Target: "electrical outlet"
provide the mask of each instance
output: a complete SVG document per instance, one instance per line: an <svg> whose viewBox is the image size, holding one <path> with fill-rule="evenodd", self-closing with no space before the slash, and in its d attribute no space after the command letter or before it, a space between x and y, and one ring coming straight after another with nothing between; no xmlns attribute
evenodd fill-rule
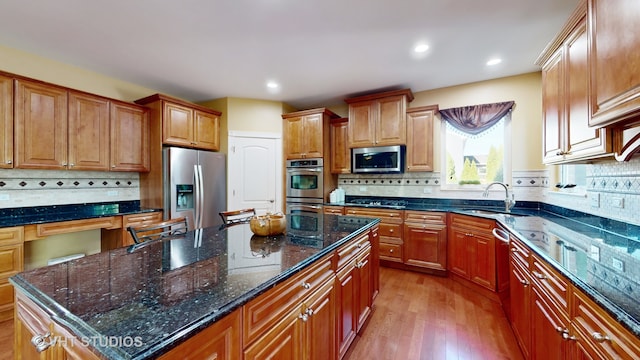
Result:
<svg viewBox="0 0 640 360"><path fill-rule="evenodd" d="M623 261L616 258L612 258L612 267L616 270L622 272L624 272L624 265Z"/></svg>
<svg viewBox="0 0 640 360"><path fill-rule="evenodd" d="M598 262L600 261L600 248L594 245L591 245L590 250L590 258Z"/></svg>
<svg viewBox="0 0 640 360"><path fill-rule="evenodd" d="M113 197L118 195L118 191L114 190L110 190L112 191L107 191L107 196Z"/></svg>
<svg viewBox="0 0 640 360"><path fill-rule="evenodd" d="M591 193L590 196L590 201L591 207L595 208L599 208L600 206L600 204L599 193Z"/></svg>
<svg viewBox="0 0 640 360"><path fill-rule="evenodd" d="M624 208L624 198L621 198L615 197L611 199L612 203L612 207L619 208Z"/></svg>
<svg viewBox="0 0 640 360"><path fill-rule="evenodd" d="M0 201L6 201L10 200L10 195L8 194L0 194Z"/></svg>
<svg viewBox="0 0 640 360"><path fill-rule="evenodd" d="M365 186L360 186L359 189L361 192L365 192L367 191L367 187Z"/></svg>
<svg viewBox="0 0 640 360"><path fill-rule="evenodd" d="M426 194L430 194L432 193L432 189L429 187L424 187L423 189L423 193Z"/></svg>

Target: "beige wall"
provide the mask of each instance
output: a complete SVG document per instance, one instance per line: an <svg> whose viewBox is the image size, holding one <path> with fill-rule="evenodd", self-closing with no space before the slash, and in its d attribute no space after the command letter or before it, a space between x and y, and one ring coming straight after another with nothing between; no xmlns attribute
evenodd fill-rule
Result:
<svg viewBox="0 0 640 360"><path fill-rule="evenodd" d="M415 98L408 107L416 107L437 104L440 109L515 100L515 105L512 115L512 171L546 169L542 162L542 123L541 72L527 74L450 87L414 93ZM440 131L439 122L436 122L434 130L434 142L435 170L440 172Z"/></svg>

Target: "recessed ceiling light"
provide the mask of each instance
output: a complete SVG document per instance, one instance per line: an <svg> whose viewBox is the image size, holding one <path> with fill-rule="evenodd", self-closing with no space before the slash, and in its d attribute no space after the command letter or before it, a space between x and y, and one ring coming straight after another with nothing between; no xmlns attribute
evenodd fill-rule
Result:
<svg viewBox="0 0 640 360"><path fill-rule="evenodd" d="M417 53L422 53L426 52L429 48L430 47L426 44L419 44L414 47L414 52Z"/></svg>
<svg viewBox="0 0 640 360"><path fill-rule="evenodd" d="M487 61L486 65L489 66L493 66L498 64L502 62L502 59L498 58L494 58Z"/></svg>
<svg viewBox="0 0 640 360"><path fill-rule="evenodd" d="M275 89L279 88L279 84L277 82L273 81L268 81L270 82L267 82L266 86L270 89Z"/></svg>

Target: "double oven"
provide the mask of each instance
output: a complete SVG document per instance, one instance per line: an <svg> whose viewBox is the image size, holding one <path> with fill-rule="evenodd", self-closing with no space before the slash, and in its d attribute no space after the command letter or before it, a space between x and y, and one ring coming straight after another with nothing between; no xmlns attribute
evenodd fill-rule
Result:
<svg viewBox="0 0 640 360"><path fill-rule="evenodd" d="M324 164L322 158L305 159L287 160L286 167L286 213L290 215L290 220L288 223L287 233L291 236L298 236L306 238L322 237L323 217L323 211L322 207L324 200Z"/></svg>

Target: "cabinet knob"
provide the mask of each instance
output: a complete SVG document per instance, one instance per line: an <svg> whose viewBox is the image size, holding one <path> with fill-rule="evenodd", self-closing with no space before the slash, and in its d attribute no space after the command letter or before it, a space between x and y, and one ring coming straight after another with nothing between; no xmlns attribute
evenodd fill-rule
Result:
<svg viewBox="0 0 640 360"><path fill-rule="evenodd" d="M393 253L394 252L393 249L389 249L389 253Z"/></svg>
<svg viewBox="0 0 640 360"><path fill-rule="evenodd" d="M392 229L390 229L389 232L392 233L395 231Z"/></svg>
<svg viewBox="0 0 640 360"><path fill-rule="evenodd" d="M307 314L299 314L298 318L302 320L303 322L307 322L309 317Z"/></svg>
<svg viewBox="0 0 640 360"><path fill-rule="evenodd" d="M57 339L51 337L51 333L47 331L47 333L43 335L39 334L34 335L31 339L31 342L39 353L42 352L51 346L55 344L56 340ZM49 338L51 338L52 339L48 340L47 339Z"/></svg>
<svg viewBox="0 0 640 360"><path fill-rule="evenodd" d="M511 252L516 253L520 251L516 248L511 248Z"/></svg>
<svg viewBox="0 0 640 360"><path fill-rule="evenodd" d="M74 167L75 165L76 164L73 163L69 164L69 167Z"/></svg>
<svg viewBox="0 0 640 360"><path fill-rule="evenodd" d="M117 166L115 165L111 165L111 168L115 168Z"/></svg>
<svg viewBox="0 0 640 360"><path fill-rule="evenodd" d="M309 308L305 311L305 314L309 315L307 316L312 316L314 313L313 309Z"/></svg>
<svg viewBox="0 0 640 360"><path fill-rule="evenodd" d="M304 289L309 289L311 288L311 284L303 281L301 285Z"/></svg>
<svg viewBox="0 0 640 360"><path fill-rule="evenodd" d="M590 335L593 339L595 341L599 343L606 342L604 341L608 341L611 339L606 335L604 335L598 332L594 332Z"/></svg>
<svg viewBox="0 0 640 360"><path fill-rule="evenodd" d="M546 276L542 274L535 271L533 271L534 276L539 279L543 280L547 278Z"/></svg>
<svg viewBox="0 0 640 360"><path fill-rule="evenodd" d="M6 164L12 164L12 160L8 160L7 159Z"/></svg>
<svg viewBox="0 0 640 360"><path fill-rule="evenodd" d="M520 280L521 284L523 284L524 287L527 287L529 284L529 282L525 280Z"/></svg>

